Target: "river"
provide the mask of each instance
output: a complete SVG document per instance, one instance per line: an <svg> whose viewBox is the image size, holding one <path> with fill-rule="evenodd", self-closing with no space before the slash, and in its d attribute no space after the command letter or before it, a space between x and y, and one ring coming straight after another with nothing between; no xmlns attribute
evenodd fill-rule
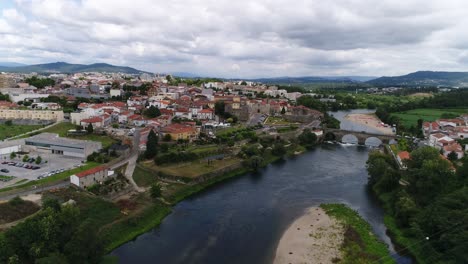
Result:
<svg viewBox="0 0 468 264"><path fill-rule="evenodd" d="M398 263L412 263L408 258L395 254L383 222L383 212L374 198L369 193L366 188L367 176L365 165L368 155L369 149L361 146L345 146L337 144L325 144L299 156L278 163L272 164L256 174L248 174L225 181L177 204L170 215L166 217L159 227L116 249L112 254L119 257L119 263L250 263L272 263L280 237L294 219L302 214L306 208L324 203L343 203L358 211L362 217L370 223L378 237L388 244Z"/></svg>

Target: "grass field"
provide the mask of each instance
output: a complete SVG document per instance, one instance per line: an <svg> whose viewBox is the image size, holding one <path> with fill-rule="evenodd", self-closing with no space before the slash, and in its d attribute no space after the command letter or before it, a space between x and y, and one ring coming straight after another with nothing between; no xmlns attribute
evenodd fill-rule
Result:
<svg viewBox="0 0 468 264"><path fill-rule="evenodd" d="M452 116L457 116L464 113L468 113L468 109L414 109L411 110L394 113L392 115L399 117L402 123L406 127L410 127L411 125L416 126L418 119L422 119L425 121L434 121L441 118L445 114L454 115Z"/></svg>
<svg viewBox="0 0 468 264"><path fill-rule="evenodd" d="M204 174L212 172L241 162L241 159L234 157L226 158L222 160L214 160L209 164L205 161L201 160L180 164L169 165L163 166L157 166L152 162L145 165L150 169L162 172L169 175L185 177L192 178L196 178Z"/></svg>
<svg viewBox="0 0 468 264"><path fill-rule="evenodd" d="M234 126L225 128L217 129L215 133L218 136L229 134L229 133L239 131L245 129L245 126L241 125L238 125Z"/></svg>
<svg viewBox="0 0 468 264"><path fill-rule="evenodd" d="M266 119L265 124L268 125L274 125L272 126L279 125L284 125L295 124L293 123L288 121L281 117L278 117L270 116Z"/></svg>
<svg viewBox="0 0 468 264"><path fill-rule="evenodd" d="M156 181L156 176L154 172L147 170L143 169L138 164L135 169L133 174L133 178L136 184L141 187L148 187L153 183Z"/></svg>
<svg viewBox="0 0 468 264"><path fill-rule="evenodd" d="M44 126L38 125L13 125L7 126L9 125L0 124L0 140L2 140L18 135L35 130L43 127Z"/></svg>
<svg viewBox="0 0 468 264"><path fill-rule="evenodd" d="M67 136L68 131L72 129L75 129L76 127L75 125L67 122L63 122L55 125L42 131L42 132L55 133L59 134L60 137L66 137L75 139L86 140L97 141L102 143L103 148L109 147L110 146L116 142L115 140L108 136L104 135L89 134L81 136Z"/></svg>
<svg viewBox="0 0 468 264"><path fill-rule="evenodd" d="M9 223L21 219L30 215L38 211L40 208L38 205L32 202L19 199L13 199L8 202L4 203L0 203L0 224Z"/></svg>

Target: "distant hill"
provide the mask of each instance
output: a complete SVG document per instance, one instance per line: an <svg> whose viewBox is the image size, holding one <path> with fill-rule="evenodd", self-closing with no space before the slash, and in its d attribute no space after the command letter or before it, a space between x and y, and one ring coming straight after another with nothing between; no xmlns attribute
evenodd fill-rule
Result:
<svg viewBox="0 0 468 264"><path fill-rule="evenodd" d="M26 66L26 64L24 64L13 62L0 62L0 67L15 67Z"/></svg>
<svg viewBox="0 0 468 264"><path fill-rule="evenodd" d="M57 62L53 63L41 64L15 67L0 67L0 71L4 72L21 73L28 73L32 72L45 73L67 73L90 72L105 72L114 73L118 72L132 74L139 74L145 72L130 67L116 66L104 63L97 63L88 65L80 64L71 64L64 62Z"/></svg>
<svg viewBox="0 0 468 264"><path fill-rule="evenodd" d="M369 84L377 86L411 86L409 87L418 86L426 86L435 87L439 86L460 87L468 87L468 72L453 72L431 71L420 71L401 76L389 77L382 77L366 82Z"/></svg>
<svg viewBox="0 0 468 264"><path fill-rule="evenodd" d="M285 77L263 78L251 79L248 81L253 81L265 83L277 84L281 83L282 84L301 84L324 83L349 83L364 82L375 78L377 77L365 76L305 76L303 77Z"/></svg>

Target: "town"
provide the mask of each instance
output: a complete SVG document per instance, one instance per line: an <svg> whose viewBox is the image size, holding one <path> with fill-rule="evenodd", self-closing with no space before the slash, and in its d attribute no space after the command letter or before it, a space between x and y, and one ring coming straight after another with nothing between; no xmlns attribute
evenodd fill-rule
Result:
<svg viewBox="0 0 468 264"><path fill-rule="evenodd" d="M45 178L84 165L90 156L108 152L120 157L145 153L148 143L148 136L153 132L156 136L158 142L163 142L163 148L183 143L193 145L220 142L216 135L219 131L233 131L254 128L259 132L272 136L277 135L282 132L294 132L309 127L318 135L322 133L320 129L323 113L295 103L302 94L298 92L288 92L278 87L243 81L232 82L212 81L201 83L197 85L184 83L169 75L161 77L144 73L140 75L94 73L36 75L38 74L0 74L0 92L5 100L0 102L0 119L4 125L8 125L12 128L20 126L37 128L32 132L24 131L23 135L15 135L5 139L0 145L3 165L8 165L12 169L1 168L17 179L8 182L2 187L7 187L25 179L32 180ZM109 166L101 165L99 172L94 168L80 173L78 177L86 177L95 179L85 184L77 180L71 174L71 183L81 187L86 187L103 182L108 175ZM33 159L37 165L31 168L27 161ZM26 174L19 167L33 170ZM212 157L220 154L213 150ZM95 177L96 173L100 173L101 177Z"/></svg>

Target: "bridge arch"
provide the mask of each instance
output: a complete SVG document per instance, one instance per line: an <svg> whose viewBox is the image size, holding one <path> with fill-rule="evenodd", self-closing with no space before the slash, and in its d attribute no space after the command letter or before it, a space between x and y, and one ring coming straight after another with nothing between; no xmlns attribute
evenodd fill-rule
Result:
<svg viewBox="0 0 468 264"><path fill-rule="evenodd" d="M358 137L353 134L346 134L341 138L341 142L344 143L358 144L359 142L359 141Z"/></svg>
<svg viewBox="0 0 468 264"><path fill-rule="evenodd" d="M368 137L365 141L365 143L364 143L366 146L377 147L383 144L383 142L380 138L376 137Z"/></svg>
<svg viewBox="0 0 468 264"><path fill-rule="evenodd" d="M324 136L324 140L327 141L333 141L337 140L337 139L336 135L332 132L326 132Z"/></svg>

